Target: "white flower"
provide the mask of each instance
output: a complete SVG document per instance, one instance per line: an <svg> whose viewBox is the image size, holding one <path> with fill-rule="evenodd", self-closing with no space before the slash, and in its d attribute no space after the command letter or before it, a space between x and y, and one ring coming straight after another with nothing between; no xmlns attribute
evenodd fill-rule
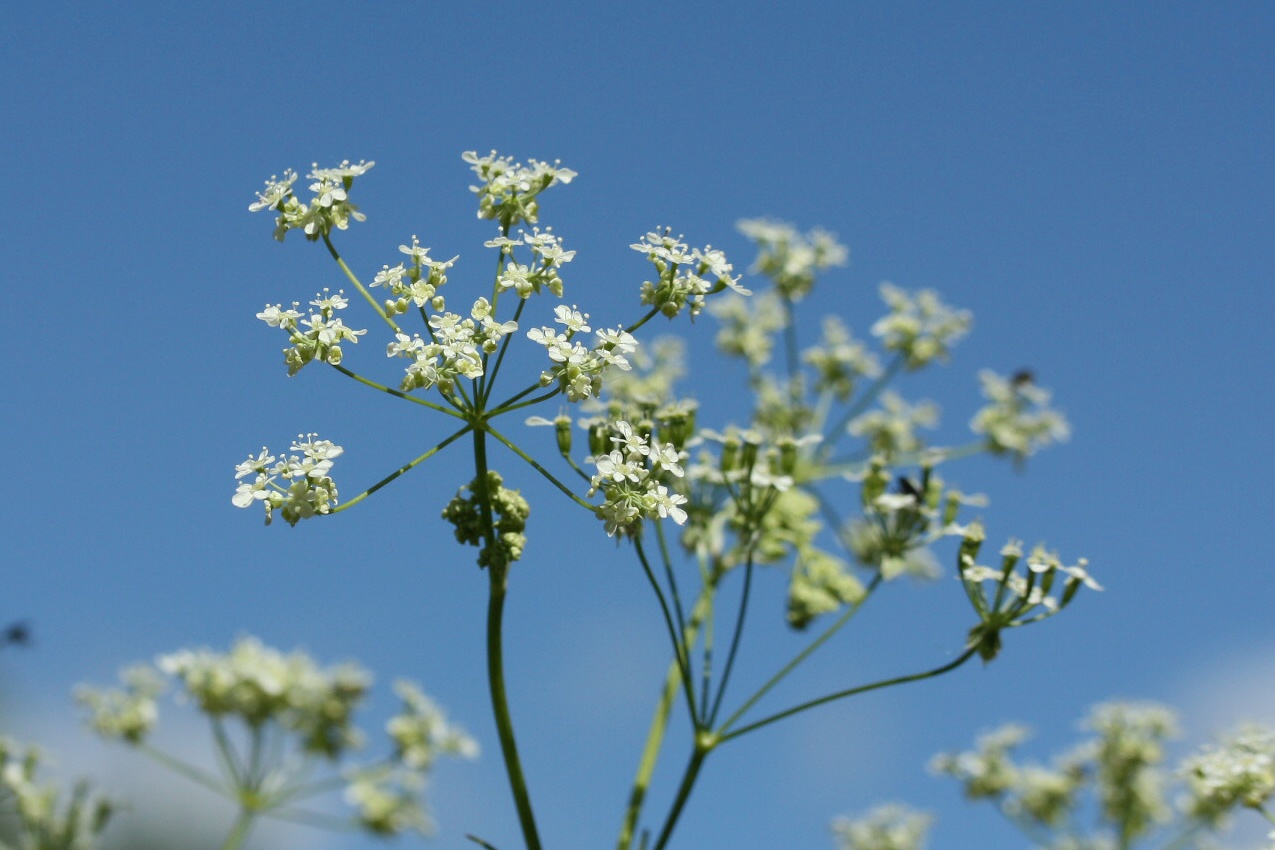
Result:
<svg viewBox="0 0 1275 850"><path fill-rule="evenodd" d="M292 185L297 178L297 174L290 169L285 171L282 179L273 176L266 183L266 188L261 192L257 193L258 201L249 206L249 210L254 212L266 209L273 209L283 200L292 194Z"/></svg>
<svg viewBox="0 0 1275 850"><path fill-rule="evenodd" d="M555 316L555 321L566 326L569 334L591 331L591 327L587 323L590 315L578 311L575 306L557 305L554 310Z"/></svg>

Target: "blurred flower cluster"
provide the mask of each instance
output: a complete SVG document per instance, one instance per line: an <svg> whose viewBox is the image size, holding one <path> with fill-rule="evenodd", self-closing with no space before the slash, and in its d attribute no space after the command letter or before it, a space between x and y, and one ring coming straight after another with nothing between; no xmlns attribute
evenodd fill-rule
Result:
<svg viewBox="0 0 1275 850"><path fill-rule="evenodd" d="M1261 727L1249 727L1219 745L1207 745L1172 769L1166 766L1166 743L1180 734L1175 714L1159 704L1114 702L1095 706L1081 726L1091 735L1047 765L1016 760L1015 751L1031 735L1025 727L1011 724L981 735L972 751L937 755L931 765L932 772L957 779L967 800L987 800L1037 848L1044 850L1126 850L1141 846L1172 848L1214 846L1211 839L1227 827L1231 815L1245 807L1275 822L1268 807L1275 792L1275 734ZM921 850L931 818L894 803L858 819L838 819L833 826L842 850ZM879 826L888 813L890 823L912 825L912 830L884 832Z"/></svg>
<svg viewBox="0 0 1275 850"><path fill-rule="evenodd" d="M275 817L324 823L328 819L305 808L305 802L345 787L345 799L355 807L355 822L375 834L430 831L423 795L426 777L442 756L474 757L478 748L460 727L448 722L443 712L414 684L403 680L394 685L403 705L385 726L393 749L379 761L357 764L349 760L365 739L353 720L371 685L371 675L352 662L323 668L304 652L281 653L252 638L241 638L226 653L205 649L184 650L160 657L151 665L135 665L122 672L122 689L78 688L77 699L87 709L89 725L102 737L119 740L230 800L238 807L244 835L255 817ZM159 717L159 697L170 687L176 687L179 703L193 706L208 719L219 769L216 773L151 747L150 738Z"/></svg>
<svg viewBox="0 0 1275 850"><path fill-rule="evenodd" d="M92 850L118 807L116 803L94 792L86 781L77 782L65 802L57 785L36 778L44 755L35 747L24 747L7 738L0 737L0 824L7 826L18 842L14 850ZM0 847L9 847L0 837Z"/></svg>

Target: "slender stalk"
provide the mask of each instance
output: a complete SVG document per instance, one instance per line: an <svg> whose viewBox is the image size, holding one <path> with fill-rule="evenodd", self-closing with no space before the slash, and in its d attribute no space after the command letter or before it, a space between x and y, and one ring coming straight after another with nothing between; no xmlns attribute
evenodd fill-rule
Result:
<svg viewBox="0 0 1275 850"><path fill-rule="evenodd" d="M145 744L139 744L138 749L148 757L223 797L232 798L218 778L196 767L168 755Z"/></svg>
<svg viewBox="0 0 1275 850"><path fill-rule="evenodd" d="M323 235L323 240L330 254L347 277L359 292L372 307L379 317L396 333L401 333L401 329L386 313L384 309L364 286L358 278L350 269L336 250L327 233Z"/></svg>
<svg viewBox="0 0 1275 850"><path fill-rule="evenodd" d="M578 504L593 512L595 506L580 497L550 473L540 464L515 444L488 425L486 429L490 434L539 472L553 485Z"/></svg>
<svg viewBox="0 0 1275 850"><path fill-rule="evenodd" d="M681 666L675 658L669 666L649 729L617 842L617 850L631 850L638 822L648 789L658 760L669 718L681 681ZM694 644L699 627L711 613L718 574L706 582L690 614L683 637L683 643L688 646Z"/></svg>
<svg viewBox="0 0 1275 850"><path fill-rule="evenodd" d="M245 808L241 808L240 812L229 834L221 846L220 850L237 850L247 838L256 816L255 812Z"/></svg>
<svg viewBox="0 0 1275 850"><path fill-rule="evenodd" d="M688 648L677 631L664 594L654 574L638 537L633 537L634 547L644 571L660 605L678 665L693 724L698 732L700 728L700 716L696 706L696 700L692 681Z"/></svg>
<svg viewBox="0 0 1275 850"><path fill-rule="evenodd" d="M823 704L843 698L874 690L931 678L953 670L962 665L977 653L977 648L972 646L951 662L924 672L892 678L848 689L811 700L732 731L727 731L724 725L719 741L724 742L741 736L777 721Z"/></svg>
<svg viewBox="0 0 1275 850"><path fill-rule="evenodd" d="M503 666L503 611L507 588L508 567L494 562L489 568L489 596L487 620L487 667L490 696L505 766L527 850L542 850L533 809L518 751L506 690ZM486 547L493 548L496 541L491 505L491 495L488 489L488 467L486 453L486 432L477 428L473 431L476 472L475 490L481 506Z"/></svg>
<svg viewBox="0 0 1275 850"><path fill-rule="evenodd" d="M470 431L472 426L466 425L420 456L401 467L354 498L332 509L331 513L338 513L355 505L395 479L426 460Z"/></svg>
<svg viewBox="0 0 1275 850"><path fill-rule="evenodd" d="M838 420L834 426L823 432L824 440L823 445L830 451L832 446L851 421L866 409L897 374L907 360L900 354L895 357L883 372L845 412Z"/></svg>
<svg viewBox="0 0 1275 850"><path fill-rule="evenodd" d="M725 732L749 710L767 693L841 629L863 605L882 580L879 572L866 589L863 597L847 608L835 622L768 680L723 723L719 731Z"/></svg>
<svg viewBox="0 0 1275 850"><path fill-rule="evenodd" d="M739 607L736 617L735 627L715 697L706 719L706 725L712 726L721 707L725 694L741 640L749 600L754 569L753 550L750 546L745 569L744 585L741 592Z"/></svg>
<svg viewBox="0 0 1275 850"><path fill-rule="evenodd" d="M334 369L367 386L377 390L405 400L451 416L463 418L464 414L452 409L383 385L366 378L340 365L330 364Z"/></svg>
<svg viewBox="0 0 1275 850"><path fill-rule="evenodd" d="M494 386L494 382L502 364L513 334L504 335L494 366L489 371L484 367L485 376L490 375L486 379L485 391L482 400L484 404L489 400L491 390ZM526 299L521 299L512 319L517 324L527 303ZM493 303L492 310L494 315L495 304Z"/></svg>

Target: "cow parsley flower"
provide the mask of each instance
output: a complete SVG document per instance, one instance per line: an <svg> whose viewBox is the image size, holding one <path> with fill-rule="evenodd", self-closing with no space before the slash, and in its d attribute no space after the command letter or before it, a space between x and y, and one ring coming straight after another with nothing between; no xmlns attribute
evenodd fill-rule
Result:
<svg viewBox="0 0 1275 850"><path fill-rule="evenodd" d="M976 414L969 425L973 431L986 436L988 450L994 454L1010 454L1019 462L1052 443L1066 440L1071 432L1065 415L1049 407L1051 396L1049 391L1036 385L1026 372L1008 379L984 369L979 375L983 393L990 403Z"/></svg>
<svg viewBox="0 0 1275 850"><path fill-rule="evenodd" d="M892 311L873 325L872 334L882 338L884 347L903 356L906 367L910 370L918 369L935 360L947 360L952 345L967 333L972 323L970 311L954 309L941 301L936 293L930 290L921 290L914 295L889 283L882 283L879 294Z"/></svg>
<svg viewBox="0 0 1275 850"><path fill-rule="evenodd" d="M736 228L758 245L759 255L752 269L769 277L783 297L791 301L799 301L812 290L817 272L831 267L845 265L848 259L848 251L832 234L817 228L804 235L789 224L762 219L752 219L739 221Z"/></svg>

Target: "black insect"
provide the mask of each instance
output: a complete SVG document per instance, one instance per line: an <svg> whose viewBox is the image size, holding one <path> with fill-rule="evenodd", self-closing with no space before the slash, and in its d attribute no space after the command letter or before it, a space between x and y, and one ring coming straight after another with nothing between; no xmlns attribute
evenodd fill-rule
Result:
<svg viewBox="0 0 1275 850"><path fill-rule="evenodd" d="M14 646L28 646L31 641L31 631L29 626L26 622L21 621L8 625L0 634L0 647L11 645Z"/></svg>
<svg viewBox="0 0 1275 850"><path fill-rule="evenodd" d="M919 502L923 500L923 494L921 489L910 479L904 476L899 476L896 483L900 494L913 496Z"/></svg>

